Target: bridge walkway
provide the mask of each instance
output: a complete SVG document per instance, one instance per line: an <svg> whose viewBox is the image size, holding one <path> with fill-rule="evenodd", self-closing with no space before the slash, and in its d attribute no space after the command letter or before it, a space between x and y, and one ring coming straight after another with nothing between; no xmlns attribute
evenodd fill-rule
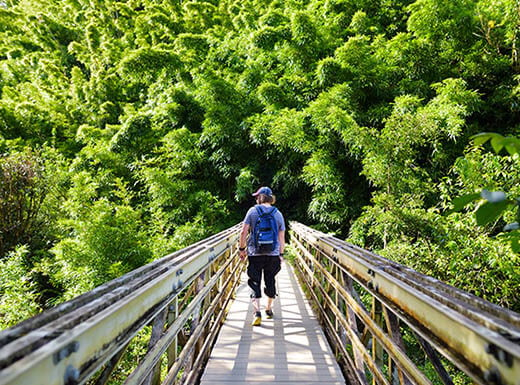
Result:
<svg viewBox="0 0 520 385"><path fill-rule="evenodd" d="M310 385L315 384L344 385L345 381L320 325L301 289L289 264L283 263L282 270L277 276L277 281L279 297L275 300L273 310L275 314L274 319L266 319L264 311L261 326L251 326L253 311L247 284L247 275L243 274L240 285L237 290L236 299L232 305L213 349L201 381L201 385L245 384L249 385L286 384Z"/></svg>

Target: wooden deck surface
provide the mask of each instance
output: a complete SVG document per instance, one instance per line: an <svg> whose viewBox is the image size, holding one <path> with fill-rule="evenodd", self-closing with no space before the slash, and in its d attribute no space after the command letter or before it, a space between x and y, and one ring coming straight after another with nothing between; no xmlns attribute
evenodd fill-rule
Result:
<svg viewBox="0 0 520 385"><path fill-rule="evenodd" d="M241 284L237 290L237 297L231 307L226 321L221 330L202 378L201 385L247 384L252 385L279 384L292 384L297 385L315 384L344 385L345 381L321 328L307 301L301 291L290 265L284 262L281 272L276 276L279 296L275 301L273 308L275 314L273 319L266 319L264 309L266 297L262 297L262 326L250 326L253 316L253 310L249 296L250 291L247 285L247 275L243 275Z"/></svg>

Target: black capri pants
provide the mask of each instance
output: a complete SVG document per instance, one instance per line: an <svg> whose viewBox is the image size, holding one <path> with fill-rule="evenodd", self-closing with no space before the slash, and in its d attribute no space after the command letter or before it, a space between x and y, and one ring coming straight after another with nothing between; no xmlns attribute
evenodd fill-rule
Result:
<svg viewBox="0 0 520 385"><path fill-rule="evenodd" d="M261 283L262 275L263 273L265 286L264 292L268 297L275 298L276 294L275 279L276 274L281 270L281 262L279 256L269 256L264 255L260 256L248 256L249 263L247 268L248 280L248 286L252 289L251 298L261 298Z"/></svg>

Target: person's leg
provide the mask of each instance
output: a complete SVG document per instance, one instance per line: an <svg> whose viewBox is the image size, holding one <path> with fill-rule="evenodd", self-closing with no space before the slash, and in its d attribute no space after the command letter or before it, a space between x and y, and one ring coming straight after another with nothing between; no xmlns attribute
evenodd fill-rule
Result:
<svg viewBox="0 0 520 385"><path fill-rule="evenodd" d="M281 263L279 258L275 256L271 257L266 257L266 263L264 266L264 275L265 287L264 291L267 297L266 313L268 318L272 318L273 314L272 309L272 305L277 293L276 292L276 283L275 279L276 275L281 269Z"/></svg>
<svg viewBox="0 0 520 385"><path fill-rule="evenodd" d="M257 256L249 256L248 261L247 274L249 278L248 281L248 285L251 289L250 297L253 299L257 299L261 298L261 289L262 267L261 262Z"/></svg>
<svg viewBox="0 0 520 385"><path fill-rule="evenodd" d="M253 256L249 256L248 258L249 264L248 262L247 273L249 278L248 280L248 284L251 289L251 294L250 294L255 314L255 316L252 324L256 326L260 325L261 321L260 305L261 291L262 266L260 258Z"/></svg>
<svg viewBox="0 0 520 385"><path fill-rule="evenodd" d="M274 299L275 298L267 297L267 304L265 310L266 315L268 319L272 319L274 315L272 308L272 306Z"/></svg>

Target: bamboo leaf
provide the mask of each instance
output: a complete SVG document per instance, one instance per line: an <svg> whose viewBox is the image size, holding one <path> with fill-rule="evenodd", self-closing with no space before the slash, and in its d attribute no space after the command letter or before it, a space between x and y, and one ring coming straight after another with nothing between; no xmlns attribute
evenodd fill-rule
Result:
<svg viewBox="0 0 520 385"><path fill-rule="evenodd" d="M477 224L482 226L490 223L494 221L499 218L502 213L507 207L509 205L508 201L502 201L497 203L487 202L480 206L476 213Z"/></svg>
<svg viewBox="0 0 520 385"><path fill-rule="evenodd" d="M480 133L471 137L471 140L473 140L473 143L478 146L483 144L485 143L495 135L491 133Z"/></svg>
<svg viewBox="0 0 520 385"><path fill-rule="evenodd" d="M468 204L480 198L482 194L476 193L472 193L474 194L469 194L458 197L453 200L453 209L449 212L454 212L459 211L463 208Z"/></svg>
<svg viewBox="0 0 520 385"><path fill-rule="evenodd" d="M491 139L491 144L495 152L498 153L501 151L504 146L504 138L501 136L496 136Z"/></svg>

